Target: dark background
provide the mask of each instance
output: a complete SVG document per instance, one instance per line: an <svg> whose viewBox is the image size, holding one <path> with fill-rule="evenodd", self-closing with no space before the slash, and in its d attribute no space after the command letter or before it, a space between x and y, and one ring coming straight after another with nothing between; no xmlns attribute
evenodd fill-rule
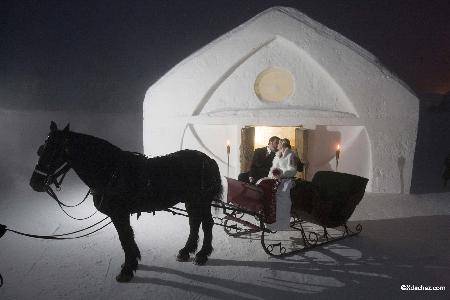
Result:
<svg viewBox="0 0 450 300"><path fill-rule="evenodd" d="M346 1L304 0L290 1L238 0L152 1L0 1L0 107L9 109L46 110L84 110L102 112L140 112L146 90L163 75L183 59L210 42L268 8L274 6L288 6L296 8L310 17L345 36L374 54L380 61L418 93L430 92L444 94L450 90L450 0L421 1L363 0Z"/></svg>
<svg viewBox="0 0 450 300"><path fill-rule="evenodd" d="M445 157L450 154L450 0L421 1L383 0L312 0L278 1L253 0L137 1L64 1L60 0L34 1L0 0L0 109L10 110L1 114L0 146L4 160L0 167L9 175L16 173L19 166L30 168L33 164L23 159L33 153L46 134L50 120L59 120L60 127L71 121L73 130L100 136L128 149L142 152L142 106L146 90L178 63L199 49L273 5L293 7L358 44L373 54L389 69L407 84L421 98L417 141L415 153L411 191L417 193L450 191L450 184L443 189L441 176ZM3 187L11 187L14 181L25 182L27 178L3 180ZM37 137L29 150L30 136ZM34 125L40 131L31 134Z"/></svg>
<svg viewBox="0 0 450 300"><path fill-rule="evenodd" d="M61 128L69 121L73 130L100 136L128 150L142 150L142 104L146 90L159 78L187 56L262 11L274 5L294 7L367 49L418 93L448 93L450 86L449 0L404 1L400 0L328 0L290 1L234 0L132 1L58 0L50 1L0 0L0 222L20 231L38 234L60 233L72 231L83 226L68 219L47 195L33 192L28 184L37 158L36 151L48 132L49 120L55 120ZM400 284L419 284L439 286L448 281L449 243L444 230L449 227L445 196L427 195L422 196L368 195L356 212L364 221L361 237L347 240L344 244L317 250L322 253L306 255L290 261L278 262L261 257L262 249L254 243L224 237L224 233L215 235L215 252L211 260L213 268L199 269L173 263L178 234L182 233L187 221L168 215L142 216L136 234L144 254L136 285L112 284L123 260L119 241L112 231L87 239L64 243L31 240L7 233L0 242L0 271L5 280L0 292L0 298L44 298L53 299L73 297L86 299L119 298L126 294L134 298L161 298L181 294L208 297L227 298L231 289L236 299L247 299L252 295L282 299L309 296L322 299L383 298L420 294L400 291ZM444 153L449 153L450 134L448 97L433 97L421 102L419 126L413 173L413 188L418 192L443 191L440 177ZM77 175L68 173L60 199L75 205L87 191L84 185L78 189L66 190ZM264 274L243 283L235 273L242 271L249 274L256 272ZM86 209L74 212L82 218L93 211L89 200ZM300 284L293 285L292 279L300 279ZM445 293L427 293L439 297Z"/></svg>

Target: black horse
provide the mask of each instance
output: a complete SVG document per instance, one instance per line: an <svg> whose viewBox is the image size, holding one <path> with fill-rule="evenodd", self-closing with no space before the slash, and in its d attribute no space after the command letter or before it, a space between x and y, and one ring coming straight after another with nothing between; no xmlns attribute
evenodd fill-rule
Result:
<svg viewBox="0 0 450 300"><path fill-rule="evenodd" d="M62 130L58 130L56 124L52 121L50 127L50 132L44 144L38 150L39 159L30 181L31 188L39 192L47 191L52 183L58 184L58 177L72 168L84 183L90 188L95 206L99 211L110 217L118 233L121 244L125 254L125 261L116 281L125 282L131 279L138 266L138 261L141 257L139 249L135 242L133 230L130 224L130 214L163 210L171 207L180 202L184 202L189 219L190 233L186 243L177 256L177 261L188 261L191 253L197 250L199 228L201 224L204 234L202 249L195 255L194 263L204 265L212 251L212 229L214 224L211 212L212 201L220 201L222 197L222 185L219 170L216 162L205 154L194 150L183 150L162 157L148 158L141 154L124 151L104 140L88 135L71 132L68 125Z"/></svg>

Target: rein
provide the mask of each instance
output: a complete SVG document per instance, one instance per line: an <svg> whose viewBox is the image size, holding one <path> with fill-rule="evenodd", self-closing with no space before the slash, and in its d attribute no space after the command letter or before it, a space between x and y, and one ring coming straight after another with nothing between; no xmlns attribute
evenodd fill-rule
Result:
<svg viewBox="0 0 450 300"><path fill-rule="evenodd" d="M85 202L91 192L90 188L82 201L75 205L68 205L59 200L56 194L51 187L51 184L55 184L57 191L61 190L61 185L66 175L71 168L70 164L66 162L52 174L45 173L35 168L35 172L42 176L45 176L45 190L49 196L55 200L66 215L75 220L85 220L92 217L93 215L97 213L97 210L89 216L84 218L76 218L68 214L63 207L76 207ZM113 222L111 220L100 227L87 233L82 233L100 224L110 217L106 217L96 223L85 228L67 233L54 235L38 235L21 232L13 229L9 229L6 225L0 224L0 239L8 231L20 235L36 239L53 240L68 240L77 239L91 235L99 231ZM2 287L4 282L2 275L0 273L0 287ZM70 236L81 232L82 234L75 236ZM57 179L61 176L61 179ZM102 201L103 203L103 196Z"/></svg>
<svg viewBox="0 0 450 300"><path fill-rule="evenodd" d="M67 236L85 231L101 223L110 217L105 217L105 218L94 224L85 228L75 231L63 234L53 235L41 235L29 234L21 232L12 229L6 228L8 227L0 223L0 238L8 231L24 236L32 238L50 240L66 240L77 239L88 236L94 233L99 231L107 226L113 222L110 221L99 228L90 232L82 234L78 236L69 237ZM0 287L2 287L4 282L3 283L3 278L0 273Z"/></svg>
<svg viewBox="0 0 450 300"><path fill-rule="evenodd" d="M92 234L102 229L112 223L112 221L110 221L101 227L95 230L78 236L72 237L67 237L67 236L82 232L87 230L101 223L109 218L110 217L105 217L105 218L101 220L94 224L82 229L75 231L63 234L53 235L38 235L25 233L11 229L7 228L4 224L0 224L0 238L8 231L15 233L19 235L40 239L55 240L65 240L76 239L84 237Z"/></svg>
<svg viewBox="0 0 450 300"><path fill-rule="evenodd" d="M97 209L95 212L88 216L84 218L78 218L74 217L68 213L67 212L63 207L63 206L68 207L76 207L80 205L88 198L89 194L91 194L91 190L89 189L86 195L83 200L79 203L75 205L67 205L60 201L57 196L56 194L50 186L51 185L48 185L46 190L47 194L51 196L57 203L60 207L63 212L69 217L75 220L85 220L90 218L97 213Z"/></svg>
<svg viewBox="0 0 450 300"><path fill-rule="evenodd" d="M67 212L64 208L65 207L71 208L76 207L80 205L85 202L91 192L90 188L86 195L80 203L73 205L68 205L61 201L51 187L51 183L55 185L57 191L60 191L62 183L66 175L69 171L71 169L71 165L67 162L66 162L56 170L53 174L49 174L39 170L38 168L35 168L35 172L41 175L46 177L45 182L45 190L48 195L55 200L63 212L69 217L75 220L81 220L79 221L85 220L90 218L97 213L97 210L90 215L84 218L78 218L74 217Z"/></svg>

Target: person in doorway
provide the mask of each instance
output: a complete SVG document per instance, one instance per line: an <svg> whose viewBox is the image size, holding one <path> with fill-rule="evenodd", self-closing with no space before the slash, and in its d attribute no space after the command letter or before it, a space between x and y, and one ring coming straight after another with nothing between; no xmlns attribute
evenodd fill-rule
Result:
<svg viewBox="0 0 450 300"><path fill-rule="evenodd" d="M282 179L291 178L295 176L297 171L297 165L299 160L296 155L291 146L288 138L284 138L279 141L277 152L272 162L272 165L269 171L268 176L269 178L278 179Z"/></svg>
<svg viewBox="0 0 450 300"><path fill-rule="evenodd" d="M290 227L290 218L291 204L290 191L294 182L294 178L297 172L297 166L299 163L299 159L291 147L289 139L280 139L278 147L278 151L273 160L272 166L268 174L269 178L275 179L280 181L276 194L276 222L272 224L268 224L269 229L276 231L283 230L288 230Z"/></svg>
<svg viewBox="0 0 450 300"><path fill-rule="evenodd" d="M254 150L250 171L239 175L238 180L248 183L254 184L260 179L267 176L269 170L272 165L273 160L278 149L278 145L280 138L276 136L272 136L269 140L268 145L265 147L258 148Z"/></svg>
<svg viewBox="0 0 450 300"><path fill-rule="evenodd" d="M238 178L238 180L249 183L254 184L261 178L266 177L272 165L273 160L278 149L280 138L276 136L273 136L269 139L268 146L255 149L254 152L250 169L249 173L241 173Z"/></svg>

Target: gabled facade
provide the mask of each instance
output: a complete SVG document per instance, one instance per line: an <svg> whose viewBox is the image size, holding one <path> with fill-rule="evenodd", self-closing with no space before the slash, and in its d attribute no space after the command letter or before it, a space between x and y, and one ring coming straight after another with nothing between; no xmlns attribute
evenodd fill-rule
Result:
<svg viewBox="0 0 450 300"><path fill-rule="evenodd" d="M275 7L265 11L199 50L178 64L148 90L144 102L144 150L147 155L156 156L187 148L200 150L208 154L218 162L223 175L234 177L240 172L241 156L241 128L248 126L301 126L309 132L307 156L310 177L318 169L334 169L336 144L342 145L339 163L339 171L355 174L369 178L368 191L394 193L409 192L417 131L419 107L418 99L409 88L381 65L374 56L341 35L318 23L293 8ZM226 150L227 140L232 149L228 157Z"/></svg>

